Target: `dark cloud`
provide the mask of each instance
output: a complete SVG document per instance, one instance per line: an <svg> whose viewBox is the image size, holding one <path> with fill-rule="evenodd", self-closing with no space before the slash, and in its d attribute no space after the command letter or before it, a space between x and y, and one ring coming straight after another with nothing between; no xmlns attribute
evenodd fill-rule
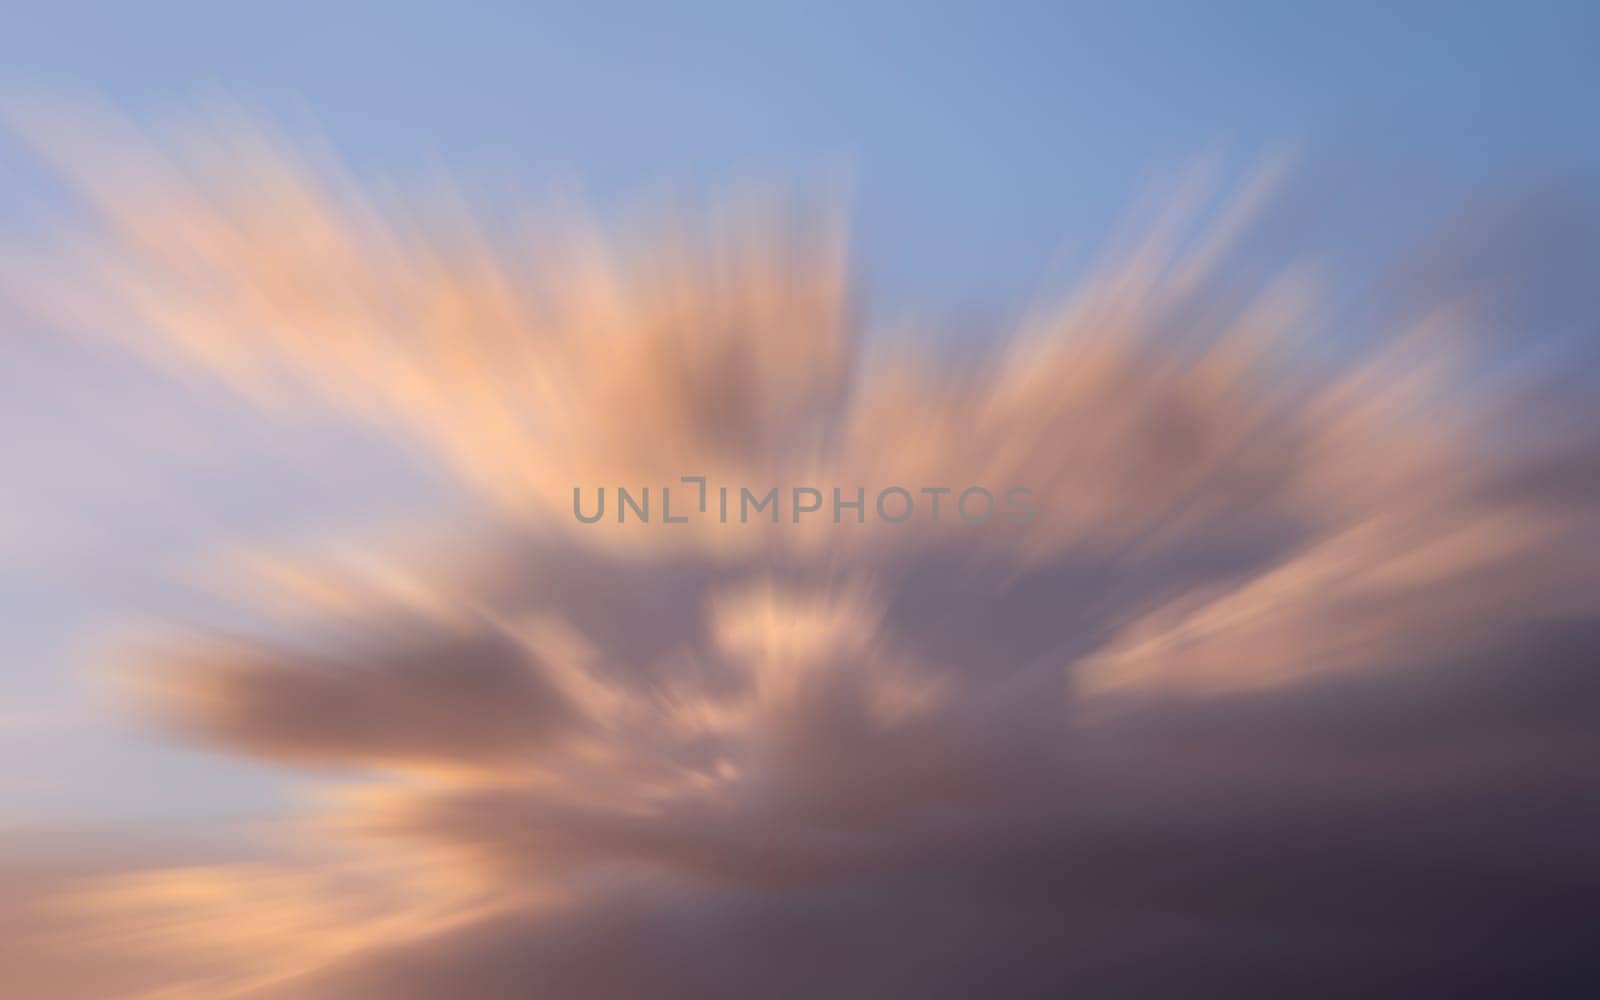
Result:
<svg viewBox="0 0 1600 1000"><path fill-rule="evenodd" d="M157 708L181 731L255 756L292 762L345 764L454 762L464 764L513 761L550 742L576 722L572 708L542 674L539 660L507 638L487 630L456 634L400 628L393 633L341 653L321 652L295 656L282 650L224 641L202 642L152 668L169 699Z"/></svg>

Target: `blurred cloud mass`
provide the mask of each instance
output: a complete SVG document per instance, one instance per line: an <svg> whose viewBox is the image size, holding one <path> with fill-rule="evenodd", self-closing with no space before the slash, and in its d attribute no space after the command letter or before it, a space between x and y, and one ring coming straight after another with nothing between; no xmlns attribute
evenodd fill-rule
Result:
<svg viewBox="0 0 1600 1000"><path fill-rule="evenodd" d="M77 332L95 362L137 357L181 391L236 393L274 426L347 424L394 442L461 492L448 522L381 526L275 547L238 539L206 566L206 586L238 605L228 623L158 622L110 646L108 676L129 709L199 746L321 776L317 804L220 858L143 856L135 844L51 865L18 848L0 873L1 976L19 996L552 997L862 997L1280 995L1287 992L1499 996L1564 990L1600 971L1586 917L1599 889L1600 427L1596 427L1592 203L1581 197L1484 199L1377 285L1369 343L1331 342L1319 275L1263 236L1295 201L1293 167L1272 167L1228 192L1197 174L1069 293L982 339L868 329L838 204L767 198L674 213L622 233L569 212L488 220L461 200L374 191L321 150L275 138L237 118L158 135L96 110L28 110L13 122L77 196L50 245L6 261L7 297L54 330ZM1029 486L1038 512L1028 525L802 523L577 524L572 487L670 485L687 474L726 484Z"/></svg>

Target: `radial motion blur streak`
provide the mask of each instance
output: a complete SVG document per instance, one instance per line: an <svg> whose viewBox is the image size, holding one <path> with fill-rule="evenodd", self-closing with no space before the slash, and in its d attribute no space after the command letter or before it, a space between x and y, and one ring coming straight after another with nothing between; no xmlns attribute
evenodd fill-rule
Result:
<svg viewBox="0 0 1600 1000"><path fill-rule="evenodd" d="M1234 185L1196 173L1064 295L1043 295L1018 324L972 334L876 322L845 211L826 199L731 199L711 209L672 204L643 224L580 222L581 210L488 213L471 197L372 182L324 148L279 137L242 112L159 132L97 106L21 102L10 126L70 196L43 237L3 257L5 307L86 387L105 370L137 372L149 395L77 400L83 411L173 457L252 446L299 456L309 438L387 454L428 485L429 503L372 503L271 536L219 528L183 572L203 599L172 615L138 604L84 643L115 717L200 752L246 759L305 792L285 818L211 832L175 818L97 834L88 848L0 840L0 991L23 997L496 997L1443 996L1570 995L1600 970L1586 934L1600 881L1600 517L1600 369L1589 276L1600 261L1591 192L1479 199L1350 304L1324 294L1338 279L1282 247L1312 162L1276 161ZM789 511L790 486L877 493L891 486L1026 488L1035 517L909 521ZM780 518L576 519L573 490L666 488L693 506L683 476L785 496ZM250 428L239 437L173 414L209 412ZM155 500L181 522L193 511L157 477Z"/></svg>

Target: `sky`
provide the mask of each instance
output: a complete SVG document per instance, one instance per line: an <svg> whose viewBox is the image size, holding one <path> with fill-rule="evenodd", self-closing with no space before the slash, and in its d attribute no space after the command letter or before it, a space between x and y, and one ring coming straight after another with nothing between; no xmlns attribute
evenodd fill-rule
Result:
<svg viewBox="0 0 1600 1000"><path fill-rule="evenodd" d="M1358 151L1374 171L1426 159L1426 179L1388 197L1408 205L1519 166L1558 171L1594 166L1600 142L1589 120L1598 77L1583 48L1596 16L1587 5L1533 4L1509 18L1493 4L1290 4L944 5L694 5L651 13L589 5L566 12L525 5L432 10L405 4L289 5L245 11L195 4L91 10L56 4L9 16L2 64L7 85L87 92L140 115L173 114L209 99L232 100L290 126L315 124L356 167L401 174L440 169L541 194L548 185L575 186L602 205L647 197L668 185L702 193L753 179L802 182L843 174L875 289L897 300L949 299L979 309L1030 295L1062 254L1089 249L1151 182L1213 151L1246 163L1286 144Z"/></svg>
<svg viewBox="0 0 1600 1000"><path fill-rule="evenodd" d="M1584 793L1599 777L1596 353L1600 73L1589 51L1600 17L1588 4L1159 4L451 5L44 5L6 12L0 36L0 942L0 979L64 998L161 987L203 996L428 997L468 984L481 996L747 996L777 981L798 995L943 996L1058 993L1292 995L1341 975L1368 995L1533 994L1596 972L1576 913L1600 882ZM695 472L732 485L1026 485L1038 503L1034 521L864 523L574 524L571 488L663 483Z"/></svg>

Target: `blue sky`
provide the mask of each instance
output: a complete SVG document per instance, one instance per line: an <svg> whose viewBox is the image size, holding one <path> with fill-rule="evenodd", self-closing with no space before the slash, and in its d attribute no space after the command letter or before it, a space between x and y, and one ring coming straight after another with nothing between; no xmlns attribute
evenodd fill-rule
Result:
<svg viewBox="0 0 1600 1000"><path fill-rule="evenodd" d="M420 7L405 4L137 5L91 10L52 5L9 15L0 50L4 84L85 91L139 113L158 114L221 95L289 123L316 122L353 163L394 173L435 168L507 179L534 192L551 183L575 183L602 204L674 185L693 190L751 176L799 181L839 172L849 179L865 261L885 294L1002 301L1025 293L1060 251L1098 236L1146 183L1213 149L1244 160L1287 142L1357 150L1379 170L1423 159L1431 190L1530 164L1556 171L1600 164L1600 131L1592 122L1600 75L1583 50L1600 23L1592 5L1167 3L1061 5L574 5L564 12L531 5Z"/></svg>
<svg viewBox="0 0 1600 1000"><path fill-rule="evenodd" d="M850 192L861 270L877 303L953 316L1011 312L1063 264L1082 259L1148 187L1211 151L1240 168L1287 144L1372 180L1370 210L1337 232L1329 252L1353 255L1433 219L1469 187L1515 176L1590 176L1600 163L1600 70L1592 59L1600 8L1587 4L1175 4L583 6L583 10L383 4L42 5L7 12L0 33L0 95L67 94L103 99L139 119L156 121L222 98L289 129L316 127L360 172L404 177L439 172L495 190L580 189L603 210L619 210L670 189L705 194L751 179L803 185L843 177ZM339 442L308 444L288 456L242 429L229 467L143 454L62 402L72 393L150 393L116 373L95 373L63 346L9 343L0 348L0 441L29 473L0 489L0 528L31 543L0 552L0 787L25 816L136 814L199 801L212 811L249 810L272 802L272 780L111 728L87 736L76 648L106 621L185 610L187 598L153 580L152 565L269 521L365 507L375 489L425 492L400 460L375 459L350 488L283 494L285 469L347 468ZM25 246L41 185L27 158L0 140L0 237ZM39 443L84 457L71 473L27 465ZM39 511L78 543L52 548ZM185 794L191 782L207 782L215 794Z"/></svg>

